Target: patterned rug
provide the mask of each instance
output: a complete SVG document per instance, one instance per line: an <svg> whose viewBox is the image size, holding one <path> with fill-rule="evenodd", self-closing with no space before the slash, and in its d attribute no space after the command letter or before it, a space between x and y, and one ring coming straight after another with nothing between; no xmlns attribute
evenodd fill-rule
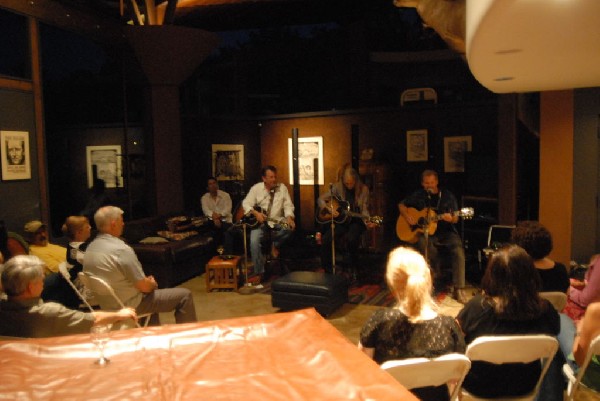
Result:
<svg viewBox="0 0 600 401"><path fill-rule="evenodd" d="M392 306L395 302L395 298L388 288L378 284L366 284L364 285L358 284L350 287L349 290L349 303L354 304L363 304L381 306Z"/></svg>

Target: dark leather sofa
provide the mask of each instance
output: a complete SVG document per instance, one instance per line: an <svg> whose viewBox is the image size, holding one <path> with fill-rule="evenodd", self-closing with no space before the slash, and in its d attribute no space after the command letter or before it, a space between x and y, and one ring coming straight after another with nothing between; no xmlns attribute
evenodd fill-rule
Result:
<svg viewBox="0 0 600 401"><path fill-rule="evenodd" d="M166 223L168 216L159 216L130 221L126 222L122 237L134 250L143 267L144 272L148 275L153 275L158 283L159 288L173 287L204 272L206 263L216 253L213 239L209 232L200 231L199 235L176 241L169 240L165 243L149 244L139 243L145 238L158 236L157 232L167 230Z"/></svg>

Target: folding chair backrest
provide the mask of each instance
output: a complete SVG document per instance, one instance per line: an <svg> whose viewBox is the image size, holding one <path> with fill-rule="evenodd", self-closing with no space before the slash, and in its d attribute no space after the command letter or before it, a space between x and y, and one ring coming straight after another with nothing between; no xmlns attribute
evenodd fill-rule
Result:
<svg viewBox="0 0 600 401"><path fill-rule="evenodd" d="M60 273L80 299L85 306L93 313L94 310L85 297L77 288L71 280L69 272L69 268L74 267L65 261L59 264L58 268Z"/></svg>
<svg viewBox="0 0 600 401"><path fill-rule="evenodd" d="M126 307L110 285L104 279L86 272L79 272L78 276L85 287L94 293L101 297L112 298L116 304L118 304L121 309ZM138 319L144 319L144 327L148 326L152 313L138 315ZM138 322L134 322L137 327L143 327Z"/></svg>
<svg viewBox="0 0 600 401"><path fill-rule="evenodd" d="M543 298L548 300L554 307L558 312L561 312L567 304L567 296L565 293L557 291L550 291L546 292L540 292L539 295Z"/></svg>
<svg viewBox="0 0 600 401"><path fill-rule="evenodd" d="M567 376L570 382L570 385L568 389L568 400L573 400L578 389L585 374L585 372L591 360L594 355L600 355L600 335L597 335L591 342L584 360L583 364L579 368L578 372L576 376L574 376L573 371L566 364L563 370Z"/></svg>
<svg viewBox="0 0 600 401"><path fill-rule="evenodd" d="M380 367L396 378L396 380L409 389L431 386L440 386L449 382L456 383L450 399L452 401L456 399L459 393L463 380L470 368L471 362L465 355L452 353L434 359L422 358L413 358L398 360L392 360L384 362Z"/></svg>
<svg viewBox="0 0 600 401"><path fill-rule="evenodd" d="M558 348L558 341L554 337L546 335L508 335L506 336L483 336L476 339L468 346L465 355L472 361L483 361L495 364L516 363L529 363L538 360L543 361L541 374L535 387L532 392L525 396L514 397L514 399L533 399L537 393L544 377ZM506 397L502 399L512 399Z"/></svg>
<svg viewBox="0 0 600 401"><path fill-rule="evenodd" d="M121 307L119 308L124 308L125 306L109 284L101 278L90 274L85 272L79 272L78 276L85 287L94 293L102 297L110 297Z"/></svg>

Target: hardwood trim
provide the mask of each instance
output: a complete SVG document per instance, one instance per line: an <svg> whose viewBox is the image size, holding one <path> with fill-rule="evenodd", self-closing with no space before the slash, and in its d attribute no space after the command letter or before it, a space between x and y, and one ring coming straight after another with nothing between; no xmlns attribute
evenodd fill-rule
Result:
<svg viewBox="0 0 600 401"><path fill-rule="evenodd" d="M120 16L116 14L114 19L97 16L90 12L86 12L76 8L66 6L55 0L37 0L33 1L17 0L1 0L0 7L16 13L35 18L40 21L60 28L88 36L103 43L107 43L114 47L115 46L121 47L126 45L123 35L122 29L123 25L120 20Z"/></svg>
<svg viewBox="0 0 600 401"><path fill-rule="evenodd" d="M33 86L32 81L7 78L0 77L0 88L5 89L20 90L18 91L33 92Z"/></svg>
<svg viewBox="0 0 600 401"><path fill-rule="evenodd" d="M46 165L45 131L43 107L43 96L41 74L41 48L39 32L39 26L37 20L29 16L29 27L31 51L32 75L34 106L35 125L37 149L38 174L39 178L40 202L40 212L42 221L50 223L48 188L48 179Z"/></svg>

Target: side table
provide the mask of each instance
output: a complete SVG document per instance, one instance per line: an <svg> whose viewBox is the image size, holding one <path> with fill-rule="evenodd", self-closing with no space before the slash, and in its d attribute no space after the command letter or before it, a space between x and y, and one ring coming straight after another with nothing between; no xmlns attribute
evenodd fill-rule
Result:
<svg viewBox="0 0 600 401"><path fill-rule="evenodd" d="M237 291L238 287L238 278L239 276L238 269L240 265L241 256L234 256L230 258L224 258L220 256L214 256L206 265L206 270L205 274L206 280L206 288L208 293L213 289L232 289Z"/></svg>

